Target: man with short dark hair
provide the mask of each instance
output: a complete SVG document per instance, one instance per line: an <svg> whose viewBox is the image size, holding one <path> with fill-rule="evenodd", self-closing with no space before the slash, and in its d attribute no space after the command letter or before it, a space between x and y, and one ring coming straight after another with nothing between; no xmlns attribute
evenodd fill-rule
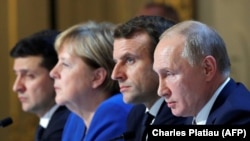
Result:
<svg viewBox="0 0 250 141"><path fill-rule="evenodd" d="M54 67L58 60L56 52L54 48L54 42L56 38L59 33L53 30L43 30L32 35L28 37L22 39L11 49L10 55L14 60L13 69L16 75L16 79L13 85L13 90L18 94L18 98L21 103L22 109L23 111L33 113L37 115L40 119L39 126L37 130L36 137L36 141L61 141L61 137L63 130L64 125L68 116L70 112L66 107L62 106L56 105L55 100L54 81L49 74L50 70Z"/></svg>
<svg viewBox="0 0 250 141"><path fill-rule="evenodd" d="M116 63L112 75L112 79L119 81L120 90L123 95L123 99L126 103L135 104L128 117L127 124L127 131L131 131L135 133L135 137L130 140L137 141L145 141L147 138L147 134L145 128L145 126L152 124L155 125L172 125L183 124L187 120L184 118L179 118L172 115L171 110L167 107L166 103L163 98L162 98L157 95L157 91L159 82L157 74L153 70L153 56L154 50L159 40L161 33L171 26L175 25L175 22L172 21L159 16L140 16L132 19L123 24L119 25L115 30L114 37L114 46L113 57ZM150 117L147 120L146 117Z"/></svg>

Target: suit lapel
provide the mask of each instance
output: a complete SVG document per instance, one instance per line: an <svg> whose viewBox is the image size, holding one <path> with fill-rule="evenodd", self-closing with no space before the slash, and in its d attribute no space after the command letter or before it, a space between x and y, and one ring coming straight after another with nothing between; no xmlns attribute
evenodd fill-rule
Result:
<svg viewBox="0 0 250 141"><path fill-rule="evenodd" d="M217 108L222 106L220 105L223 105L230 94L231 93L236 89L235 81L232 79L230 79L230 80L222 90L215 101L214 105L213 105L208 117L206 124L212 125L215 124L216 120L216 116L220 114L219 112L220 112L219 108Z"/></svg>

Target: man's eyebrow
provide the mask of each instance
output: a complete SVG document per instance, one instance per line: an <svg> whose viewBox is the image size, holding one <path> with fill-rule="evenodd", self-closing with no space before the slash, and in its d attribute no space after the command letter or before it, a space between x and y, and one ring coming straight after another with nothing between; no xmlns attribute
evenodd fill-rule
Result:
<svg viewBox="0 0 250 141"><path fill-rule="evenodd" d="M134 57L138 56L129 52L126 53L120 58L124 59L130 57Z"/></svg>
<svg viewBox="0 0 250 141"><path fill-rule="evenodd" d="M118 60L123 60L127 58L129 56L131 56L131 53L126 52L126 53L122 55L119 59L113 59L116 63L117 61Z"/></svg>
<svg viewBox="0 0 250 141"><path fill-rule="evenodd" d="M17 72L26 73L29 71L27 69L15 70L13 68L13 72Z"/></svg>

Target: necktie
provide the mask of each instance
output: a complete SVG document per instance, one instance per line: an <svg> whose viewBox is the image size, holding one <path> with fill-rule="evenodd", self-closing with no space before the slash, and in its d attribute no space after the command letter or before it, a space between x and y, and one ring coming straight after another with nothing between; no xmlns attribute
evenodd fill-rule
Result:
<svg viewBox="0 0 250 141"><path fill-rule="evenodd" d="M39 126L37 130L36 137L36 141L40 141L42 137L43 133L45 129L40 125Z"/></svg>
<svg viewBox="0 0 250 141"><path fill-rule="evenodd" d="M142 140L145 141L146 139L147 133L147 129L146 131L147 126L149 126L154 118L155 117L148 112L146 112L144 117L143 120L142 124L143 122L142 129L141 134L142 132L141 136L142 134Z"/></svg>

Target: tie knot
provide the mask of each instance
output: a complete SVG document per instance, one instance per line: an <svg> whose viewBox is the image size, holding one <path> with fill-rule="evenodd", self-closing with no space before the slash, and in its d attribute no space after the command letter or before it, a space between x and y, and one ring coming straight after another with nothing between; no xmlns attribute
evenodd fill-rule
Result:
<svg viewBox="0 0 250 141"><path fill-rule="evenodd" d="M154 118L154 116L148 112L145 113L144 122L143 121L144 125L150 125L152 121Z"/></svg>

